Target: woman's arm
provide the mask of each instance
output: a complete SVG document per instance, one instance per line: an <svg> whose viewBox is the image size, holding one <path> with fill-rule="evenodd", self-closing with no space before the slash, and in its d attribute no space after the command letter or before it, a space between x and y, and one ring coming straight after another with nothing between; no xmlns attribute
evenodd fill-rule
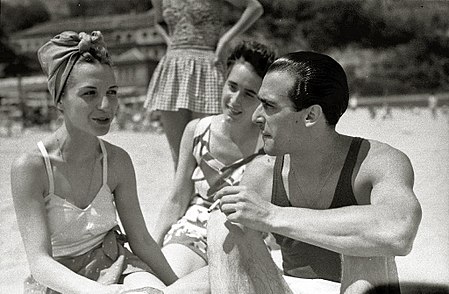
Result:
<svg viewBox="0 0 449 294"><path fill-rule="evenodd" d="M225 0L234 6L240 8L244 10L239 20L227 31L223 35L220 39L217 45L216 52L216 61L221 61L225 60L226 50L230 42L234 38L247 30L263 13L263 8L258 0Z"/></svg>
<svg viewBox="0 0 449 294"><path fill-rule="evenodd" d="M162 25L163 22L164 24L164 20L162 14L162 0L151 0L153 6L154 16L154 25L156 30L161 36L164 40L167 45L170 45L171 41L167 31Z"/></svg>
<svg viewBox="0 0 449 294"><path fill-rule="evenodd" d="M113 293L110 288L77 274L53 259L50 238L50 234L47 225L47 219L44 199L44 195L48 179L43 159L39 154L28 154L20 157L13 163L11 170L11 184L14 207L19 228L24 245L31 273L36 281L43 285L62 293Z"/></svg>
<svg viewBox="0 0 449 294"><path fill-rule="evenodd" d="M171 225L177 221L186 212L194 190L191 177L196 166L196 161L192 154L194 135L195 129L199 120L193 120L186 125L181 142L178 167L176 172L173 189L164 203L159 213L158 222L153 225L154 238L161 247L164 237Z"/></svg>
<svg viewBox="0 0 449 294"><path fill-rule="evenodd" d="M126 234L128 236L129 244L132 250L138 257L152 268L158 278L168 286L178 279L169 265L160 248L148 232L145 222L138 199L137 194L136 180L134 168L131 159L128 154L120 148L113 146L114 151L110 152L111 156L111 170L116 171L114 182L118 183L113 192L118 213Z"/></svg>

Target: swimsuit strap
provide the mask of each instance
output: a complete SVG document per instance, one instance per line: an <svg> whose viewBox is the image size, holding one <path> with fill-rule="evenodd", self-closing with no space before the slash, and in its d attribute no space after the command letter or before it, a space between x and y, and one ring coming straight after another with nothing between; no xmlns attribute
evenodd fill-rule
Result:
<svg viewBox="0 0 449 294"><path fill-rule="evenodd" d="M39 141L37 144L38 148L39 148L42 155L44 159L45 164L48 177L49 181L49 194L53 194L54 192L54 181L53 174L50 161L49 156L45 147L42 141Z"/></svg>
<svg viewBox="0 0 449 294"><path fill-rule="evenodd" d="M107 153L103 140L99 139L100 146L103 154L103 185L106 185L107 183Z"/></svg>

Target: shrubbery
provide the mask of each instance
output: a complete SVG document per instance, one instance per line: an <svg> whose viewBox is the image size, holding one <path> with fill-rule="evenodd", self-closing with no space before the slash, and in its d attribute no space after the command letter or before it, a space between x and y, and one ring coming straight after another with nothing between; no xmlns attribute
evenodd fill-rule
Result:
<svg viewBox="0 0 449 294"><path fill-rule="evenodd" d="M279 54L300 50L312 50L327 53L336 58L343 64L348 73L352 92L364 95L376 95L400 93L415 93L433 91L449 91L449 10L449 1L397 0L339 0L335 1L321 0L260 0L264 8L264 15L249 30L242 38L253 37L278 49ZM49 19L49 15L42 4L31 1L29 6L4 4L2 16L2 28L0 32L1 42L6 40L4 33L9 33ZM123 11L142 11L151 7L151 2L147 0L122 0L113 2L105 0L89 0L77 1L71 0L67 2L73 15L111 14ZM223 12L225 24L230 27L241 16L241 11L229 4ZM98 10L98 5L108 8Z"/></svg>
<svg viewBox="0 0 449 294"><path fill-rule="evenodd" d="M402 93L416 93L432 91L449 91L449 17L449 4L442 1L422 1L342 0L338 1L310 0L297 1L281 0L277 1L261 0L265 8L265 14L248 34L273 44L279 49L279 54L299 50L310 50L328 53L343 63L349 77L352 92L362 95L378 95Z"/></svg>

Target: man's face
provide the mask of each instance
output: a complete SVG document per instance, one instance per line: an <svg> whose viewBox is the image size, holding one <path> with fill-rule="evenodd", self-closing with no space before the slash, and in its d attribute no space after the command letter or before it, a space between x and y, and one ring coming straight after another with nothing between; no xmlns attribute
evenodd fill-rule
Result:
<svg viewBox="0 0 449 294"><path fill-rule="evenodd" d="M252 118L253 122L257 124L261 129L264 142L264 149L267 154L272 155L280 155L289 153L297 148L296 139L300 135L301 121L301 112L295 111L294 106L288 95L296 80L287 72L274 71L266 75L263 80L259 93L259 99L261 103L255 111Z"/></svg>

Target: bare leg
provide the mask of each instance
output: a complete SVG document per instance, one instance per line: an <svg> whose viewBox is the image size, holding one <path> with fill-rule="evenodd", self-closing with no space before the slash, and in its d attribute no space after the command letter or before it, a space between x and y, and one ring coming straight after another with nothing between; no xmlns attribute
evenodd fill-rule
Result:
<svg viewBox="0 0 449 294"><path fill-rule="evenodd" d="M176 275L180 278L185 276L190 273L203 267L207 265L206 261L188 247L181 244L169 244L163 247L162 250L169 264L172 268Z"/></svg>
<svg viewBox="0 0 449 294"><path fill-rule="evenodd" d="M176 170L178 162L180 143L182 138L183 132L188 122L192 119L192 115L190 111L186 109L181 109L177 111L160 111L161 115L161 119L163 126L171 151L175 169Z"/></svg>
<svg viewBox="0 0 449 294"><path fill-rule="evenodd" d="M150 273L146 272L135 272L137 273L133 273L126 276L123 283L125 285L131 289L137 289L147 287L152 287L158 289L162 289L166 287L165 284L154 275Z"/></svg>
<svg viewBox="0 0 449 294"><path fill-rule="evenodd" d="M277 267L270 255L260 233L246 228L242 228L236 225L226 221L225 215L219 211L215 211L211 215L208 222L208 252L210 284L212 293L240 293L245 294L249 293L266 294L277 293L275 294L292 293L282 276L281 272Z"/></svg>
<svg viewBox="0 0 449 294"><path fill-rule="evenodd" d="M193 272L188 275L181 278L174 283L163 290L164 294L187 294L185 293L194 294L206 294L210 293L210 289L208 271L209 271L207 266Z"/></svg>

